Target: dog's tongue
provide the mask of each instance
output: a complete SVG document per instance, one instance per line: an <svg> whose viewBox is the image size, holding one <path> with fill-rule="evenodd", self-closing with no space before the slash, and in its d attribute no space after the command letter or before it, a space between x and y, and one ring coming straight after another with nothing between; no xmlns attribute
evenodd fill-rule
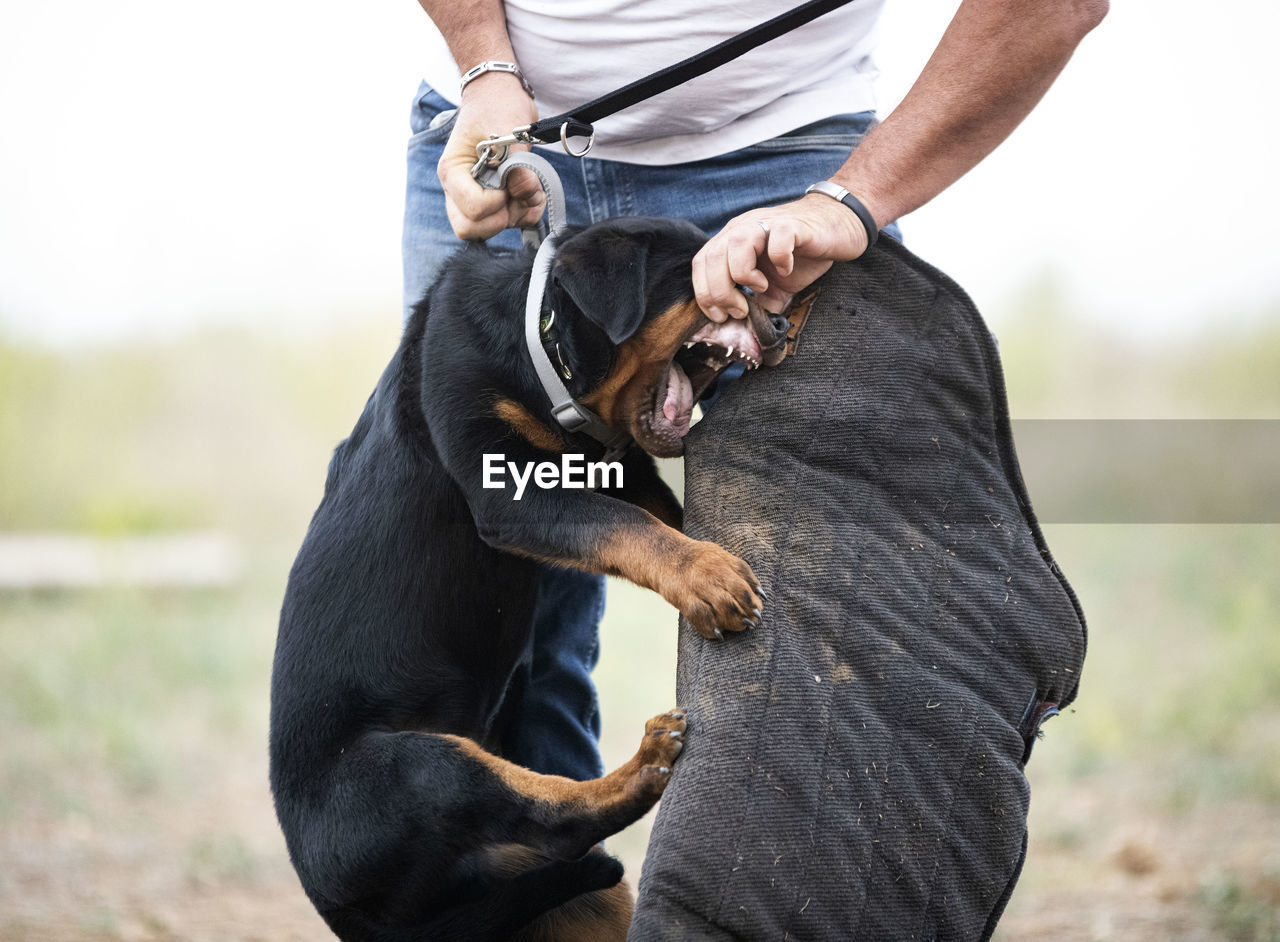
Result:
<svg viewBox="0 0 1280 942"><path fill-rule="evenodd" d="M668 375L668 386L662 409L663 414L673 427L679 436L683 437L689 430L692 416L693 400L693 392L691 383L684 371L679 365L672 363Z"/></svg>

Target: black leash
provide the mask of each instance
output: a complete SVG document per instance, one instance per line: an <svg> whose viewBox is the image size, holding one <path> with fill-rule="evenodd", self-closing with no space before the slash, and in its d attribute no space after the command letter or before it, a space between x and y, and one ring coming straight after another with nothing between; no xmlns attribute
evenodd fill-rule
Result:
<svg viewBox="0 0 1280 942"><path fill-rule="evenodd" d="M529 137L543 143L551 143L569 137L590 136L594 122L675 87L727 63L760 46L852 1L848 0L809 0L799 6L686 59L559 115L537 121L529 127Z"/></svg>
<svg viewBox="0 0 1280 942"><path fill-rule="evenodd" d="M495 167L506 155L507 147L513 143L553 143L559 140L571 156L584 156L590 148L594 133L594 122L673 88L729 62L758 47L852 1L848 0L808 0L802 4L772 19L744 31L706 50L563 113L515 130L512 135L477 145L477 151L481 158L472 174L478 175L484 166ZM588 138L586 147L576 152L569 146L569 138Z"/></svg>

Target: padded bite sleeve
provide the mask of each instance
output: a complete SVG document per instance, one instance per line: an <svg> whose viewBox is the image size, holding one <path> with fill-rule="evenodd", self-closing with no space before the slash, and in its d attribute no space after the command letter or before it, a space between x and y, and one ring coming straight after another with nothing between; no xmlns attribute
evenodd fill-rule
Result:
<svg viewBox="0 0 1280 942"><path fill-rule="evenodd" d="M705 641L681 620L677 700L690 710L691 734L659 811L641 881L631 939L971 940L989 937L1022 866L1029 796L1023 766L1040 721L1075 698L1085 651L1085 623L1076 598L1052 559L1035 519L1017 467L996 347L978 312L956 284L889 239L855 263L837 264L822 280L795 357L741 379L687 438L685 532L717 542L748 561L769 594L761 628L718 643Z"/></svg>

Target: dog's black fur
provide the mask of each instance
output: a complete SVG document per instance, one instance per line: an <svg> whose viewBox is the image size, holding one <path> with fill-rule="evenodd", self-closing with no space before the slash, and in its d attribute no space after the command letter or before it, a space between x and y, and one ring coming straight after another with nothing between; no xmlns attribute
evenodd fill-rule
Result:
<svg viewBox="0 0 1280 942"><path fill-rule="evenodd" d="M345 940L491 939L512 938L607 938L625 933L630 898L619 884L621 866L593 846L643 814L659 797L682 739L684 714L674 712L651 720L637 756L609 777L580 784L524 771L499 758L510 751L510 679L529 654L538 570L546 563L621 574L661 592L707 630L739 630L761 603L749 568L719 548L682 537L679 504L658 478L651 457L633 445L623 459L625 489L609 492L529 489L517 504L509 491L481 488L482 454L499 452L518 462L547 460L563 449L598 457L602 447L557 429L524 347L522 320L531 258L470 247L460 253L414 312L400 345L352 432L332 458L323 496L291 573L282 612L273 673L270 743L271 785L291 857L308 895L335 932ZM642 432L653 405L652 387L701 320L693 305L689 262L706 237L689 225L655 220L617 220L576 233L564 242L549 291L557 312L555 340L574 372L569 387L617 425Z"/></svg>

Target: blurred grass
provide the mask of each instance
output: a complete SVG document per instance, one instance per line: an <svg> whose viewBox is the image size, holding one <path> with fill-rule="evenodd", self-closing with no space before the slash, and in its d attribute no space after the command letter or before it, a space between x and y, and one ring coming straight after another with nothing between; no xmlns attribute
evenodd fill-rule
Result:
<svg viewBox="0 0 1280 942"><path fill-rule="evenodd" d="M215 527L237 538L248 560L244 581L225 591L0 592L0 859L0 938L315 938L317 926L283 855L265 783L266 700L275 621L287 567L322 488L329 452L353 423L396 341L394 324L305 337L215 331L161 344L55 353L0 344L0 530L71 530L103 535ZM1069 714L1050 723L1033 760L1032 852L1006 923L1017 928L1072 890L1120 908L1135 895L1206 926L1204 939L1275 938L1274 837L1280 837L1280 533L1277 527L1065 526L1047 527L1048 539L1090 616L1091 644L1080 699ZM1000 338L1015 417L1280 417L1280 330L1272 322L1248 334L1198 337L1140 347L1079 325L1049 284L1025 298L1028 317L1002 327ZM617 764L634 751L644 719L674 705L675 615L652 594L617 582L612 585L599 670L608 763ZM1135 876L1114 861L1121 837L1177 848L1152 877ZM636 877L649 826L644 822L609 842ZM1128 935L1093 926L1089 938L1174 938L1168 934ZM1104 880L1120 881L1113 896L1097 890ZM246 928L229 927L231 907Z"/></svg>

